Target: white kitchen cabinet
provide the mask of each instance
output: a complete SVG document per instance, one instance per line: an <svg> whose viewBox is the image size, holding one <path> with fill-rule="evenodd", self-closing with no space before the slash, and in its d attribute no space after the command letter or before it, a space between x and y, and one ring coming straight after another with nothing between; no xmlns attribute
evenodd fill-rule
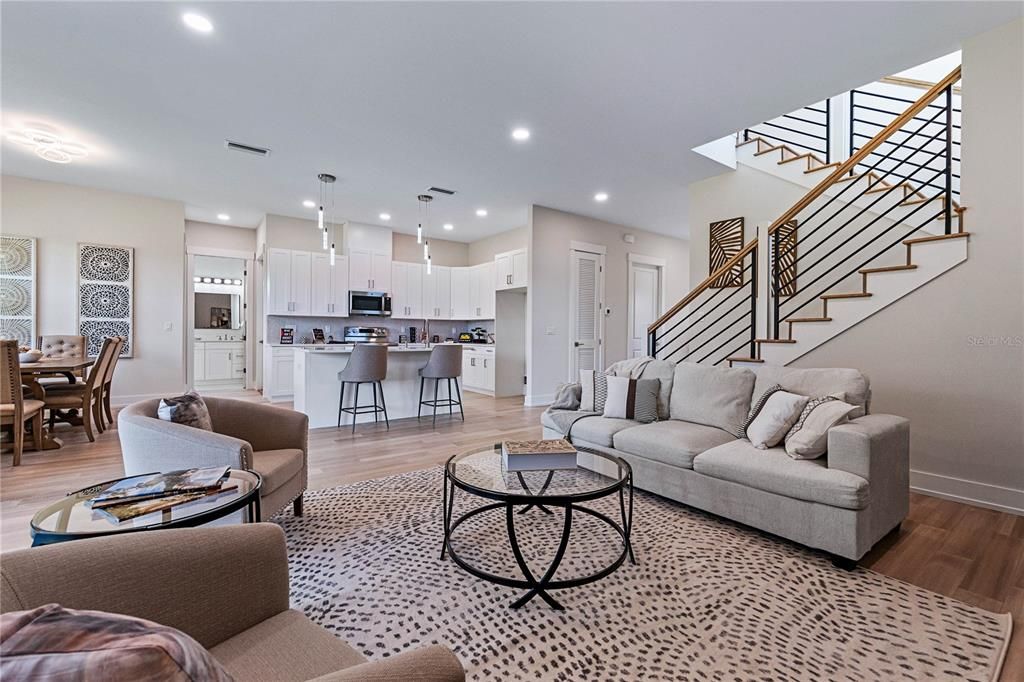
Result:
<svg viewBox="0 0 1024 682"><path fill-rule="evenodd" d="M264 397L272 402L279 402L290 399L294 392L294 349L286 347L267 347L264 352L264 370L263 393Z"/></svg>
<svg viewBox="0 0 1024 682"><path fill-rule="evenodd" d="M322 316L348 316L348 259L344 256L336 256L335 265L331 267L329 254L319 253L312 253L311 275L310 314Z"/></svg>
<svg viewBox="0 0 1024 682"><path fill-rule="evenodd" d="M381 291L392 294L392 265L390 253L360 249L353 249L348 252L349 264L349 289L359 291Z"/></svg>
<svg viewBox="0 0 1024 682"><path fill-rule="evenodd" d="M471 269L466 267L453 267L450 274L451 286L451 319L460 320L467 320L473 317L471 284L472 274Z"/></svg>
<svg viewBox="0 0 1024 682"><path fill-rule="evenodd" d="M526 248L512 252L511 262L512 266L511 278L512 288L526 287L528 284L528 261Z"/></svg>
<svg viewBox="0 0 1024 682"><path fill-rule="evenodd" d="M495 290L504 290L520 288L527 286L527 264L526 249L520 249L513 251L500 253L495 256Z"/></svg>
<svg viewBox="0 0 1024 682"><path fill-rule="evenodd" d="M303 251L291 251L291 271L290 275L291 289L292 313L298 315L308 315L310 311L312 253Z"/></svg>
<svg viewBox="0 0 1024 682"><path fill-rule="evenodd" d="M464 346L463 357L463 387L467 390L489 394L493 395L495 387L495 348Z"/></svg>
<svg viewBox="0 0 1024 682"><path fill-rule="evenodd" d="M422 278L423 284L423 314L428 319L452 319L452 268L445 266L432 266L430 275L426 274L425 270Z"/></svg>
<svg viewBox="0 0 1024 682"><path fill-rule="evenodd" d="M267 278L266 310L267 314L284 315L291 313L291 250L272 248L267 250L266 264Z"/></svg>
<svg viewBox="0 0 1024 682"><path fill-rule="evenodd" d="M491 262L471 267L470 283L471 297L471 319L493 319L495 304L495 264Z"/></svg>
<svg viewBox="0 0 1024 682"><path fill-rule="evenodd" d="M193 365L193 382L201 382L205 380L205 344L198 342L194 342Z"/></svg>
<svg viewBox="0 0 1024 682"><path fill-rule="evenodd" d="M401 319L424 318L423 301L423 281L425 266L417 263L393 262L392 267L391 283L392 309L392 317Z"/></svg>

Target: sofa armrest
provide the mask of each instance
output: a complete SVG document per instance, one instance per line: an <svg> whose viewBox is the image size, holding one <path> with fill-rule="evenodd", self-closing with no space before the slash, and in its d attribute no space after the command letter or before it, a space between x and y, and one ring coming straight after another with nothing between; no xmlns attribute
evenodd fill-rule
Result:
<svg viewBox="0 0 1024 682"><path fill-rule="evenodd" d="M184 631L209 648L289 608L289 586L286 544L283 531L270 523L132 533L73 541L4 553L0 567L1 611L26 610L54 602L68 608L106 611L143 618Z"/></svg>
<svg viewBox="0 0 1024 682"><path fill-rule="evenodd" d="M231 436L122 411L118 416L118 431L126 477L160 471L165 472L194 467L229 466L241 469L250 469L252 465L252 448L248 442Z"/></svg>
<svg viewBox="0 0 1024 682"><path fill-rule="evenodd" d="M383 659L364 663L318 677L310 682L394 682L398 680L405 682L462 682L466 679L463 667L456 656L446 646L434 645L409 651Z"/></svg>
<svg viewBox="0 0 1024 682"><path fill-rule="evenodd" d="M901 417L883 414L871 414L834 427L828 431L827 457L828 467L857 475L869 481L880 481L884 478L898 477L905 481L909 481L909 421Z"/></svg>
<svg viewBox="0 0 1024 682"><path fill-rule="evenodd" d="M259 403L222 398L204 398L210 412L214 430L219 433L234 437L248 442L254 451L286 449L299 449L307 453L308 425L308 415L292 410Z"/></svg>

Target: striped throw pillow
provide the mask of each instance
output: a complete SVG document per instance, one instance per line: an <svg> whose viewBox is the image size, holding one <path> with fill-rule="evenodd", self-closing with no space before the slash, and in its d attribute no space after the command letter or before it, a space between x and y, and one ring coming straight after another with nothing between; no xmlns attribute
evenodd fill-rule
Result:
<svg viewBox="0 0 1024 682"><path fill-rule="evenodd" d="M606 380L607 388L607 397L603 411L604 417L634 420L641 423L647 423L655 421L658 415L657 408L657 400L660 383L658 379L640 380L623 377L608 376Z"/></svg>
<svg viewBox="0 0 1024 682"><path fill-rule="evenodd" d="M581 394L580 411L603 413L607 395L607 382L608 376L604 372L593 370L580 370Z"/></svg>

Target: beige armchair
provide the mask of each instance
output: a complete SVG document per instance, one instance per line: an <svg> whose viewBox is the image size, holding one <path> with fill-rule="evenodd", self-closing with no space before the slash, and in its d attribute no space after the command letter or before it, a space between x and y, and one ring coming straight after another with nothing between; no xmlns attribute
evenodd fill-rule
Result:
<svg viewBox="0 0 1024 682"><path fill-rule="evenodd" d="M261 499L262 520L267 520L291 503L295 514L302 515L302 496L307 486L307 450L308 418L305 414L260 403L205 396L214 432L161 420L157 416L159 398L128 405L118 414L118 430L126 476L196 467L225 466L256 471L262 476Z"/></svg>
<svg viewBox="0 0 1024 682"><path fill-rule="evenodd" d="M289 606L288 562L284 532L271 523L128 534L75 541L4 553L0 562L0 609L4 612L30 609L53 602L68 608L106 611L139 617L182 630L206 647L236 680L279 682L315 680L319 682L458 682L465 679L463 668L452 652L443 646L424 647L370 663L354 649Z"/></svg>

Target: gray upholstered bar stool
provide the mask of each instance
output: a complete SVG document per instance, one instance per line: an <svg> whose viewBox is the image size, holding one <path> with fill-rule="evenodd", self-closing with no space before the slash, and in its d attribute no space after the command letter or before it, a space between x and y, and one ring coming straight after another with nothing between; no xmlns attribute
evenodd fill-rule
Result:
<svg viewBox="0 0 1024 682"><path fill-rule="evenodd" d="M458 379L461 375L463 346L455 344L434 345L427 364L418 371L421 377L420 396L417 418L420 418L423 405L431 406L433 410L433 424L436 424L437 408L447 406L450 414L453 414L453 406L458 404L463 422L464 416ZM434 400L423 400L423 393L426 379L434 379ZM447 397L438 401L438 386L441 379L447 379ZM454 379L457 400L452 398L452 383Z"/></svg>
<svg viewBox="0 0 1024 682"><path fill-rule="evenodd" d="M378 413L383 412L388 430L389 424L381 381L386 378L388 359L388 347L384 345L358 344L353 348L348 364L338 375L341 385L339 401L338 427L341 427L342 412L352 414L352 432L355 432L357 415L372 412L374 416L374 422L378 422ZM360 406L358 402L359 386L364 383L369 383L373 385L374 404ZM344 407L345 384L355 384L355 392L352 407Z"/></svg>

